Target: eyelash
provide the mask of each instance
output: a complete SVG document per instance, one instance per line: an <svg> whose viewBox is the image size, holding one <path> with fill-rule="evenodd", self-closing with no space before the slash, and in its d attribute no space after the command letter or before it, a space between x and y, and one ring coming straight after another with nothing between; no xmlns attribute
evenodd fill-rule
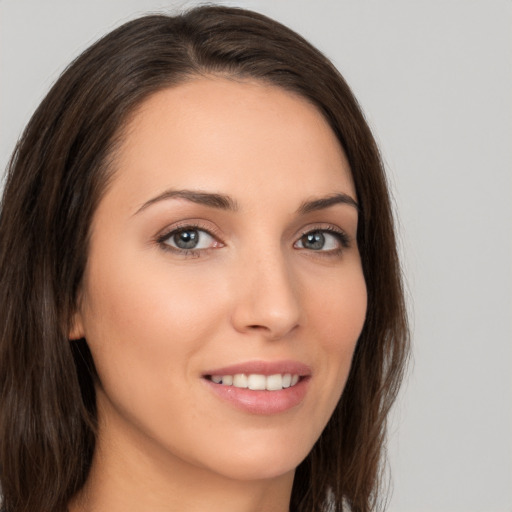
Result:
<svg viewBox="0 0 512 512"><path fill-rule="evenodd" d="M165 242L173 236L180 232L193 231L201 231L207 234L218 242L221 248L224 244L219 241L219 236L212 232L212 230L198 223L187 223L185 224L176 226L157 237L156 241L163 250L177 254L186 257L193 258L197 258L209 253L211 249L217 248L218 247L213 247L205 249L182 249L174 247Z"/></svg>
<svg viewBox="0 0 512 512"><path fill-rule="evenodd" d="M177 254L184 257L197 258L206 255L213 249L219 248L225 245L219 240L219 236L212 232L212 230L198 223L188 223L182 225L176 226L157 237L156 242L163 250ZM323 225L308 229L303 231L300 236L294 244L294 248L307 251L317 256L324 257L333 257L340 256L344 250L351 247L351 239L345 232L337 227L331 225L327 226ZM173 236L180 232L185 232L188 231L202 231L214 239L219 245L216 247L211 247L203 249L181 249L170 245L167 241ZM335 237L341 246L338 248L326 251L295 247L304 237L314 233L326 233Z"/></svg>
<svg viewBox="0 0 512 512"><path fill-rule="evenodd" d="M338 248L326 251L324 250L309 250L314 256L327 257L339 257L347 249L351 248L351 240L347 233L335 226L331 225L327 226L323 225L322 226L314 227L303 231L300 237L294 244L294 246L306 236L315 233L326 233L336 238L340 245ZM307 247L302 249L307 250Z"/></svg>

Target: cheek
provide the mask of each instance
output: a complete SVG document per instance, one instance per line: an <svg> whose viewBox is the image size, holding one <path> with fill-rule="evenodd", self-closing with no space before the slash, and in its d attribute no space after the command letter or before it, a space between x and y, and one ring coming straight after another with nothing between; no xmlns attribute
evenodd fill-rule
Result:
<svg viewBox="0 0 512 512"><path fill-rule="evenodd" d="M356 267L355 271L343 276L339 279L332 279L322 287L321 291L310 298L310 317L315 319L315 325L323 334L322 338L327 350L338 351L353 350L361 332L365 320L367 307L367 293L365 281L362 272Z"/></svg>
<svg viewBox="0 0 512 512"><path fill-rule="evenodd" d="M87 340L91 349L101 381L106 385L106 381L117 381L128 385L132 381L146 382L145 387L157 385L157 375L167 381L170 374L185 373L193 356L208 339L207 335L221 320L219 299L211 288L201 287L202 279L190 280L190 276L175 270L171 273L165 266L157 271L150 265L142 265L130 260L119 260L107 266L107 258L97 258L103 264L96 266L94 260L90 260L90 268L85 282L86 298L83 315ZM128 377L121 372L130 369Z"/></svg>
<svg viewBox="0 0 512 512"><path fill-rule="evenodd" d="M313 330L319 334L318 341L321 346L317 351L318 358L323 359L322 367L326 369L326 373L322 378L325 384L324 400L331 404L325 408L333 410L342 392L350 370L354 351L365 321L367 308L367 293L366 286L362 272L358 270L345 276L338 281L332 281L341 284L325 286L321 293L311 298L310 318L314 318Z"/></svg>
<svg viewBox="0 0 512 512"><path fill-rule="evenodd" d="M197 372L197 362L223 317L218 297L213 290L202 286L203 279L192 280L178 271L147 271L145 266L123 265L119 262L117 266L95 268L91 264L90 281L96 285L90 290L85 313L86 337L93 356L100 382L99 402L104 405L102 416L105 421L115 422L122 418L123 424L135 426L166 445L176 442L171 451L178 451L181 438L186 439L191 426L205 419L200 400L192 400L194 377ZM173 436L169 432L169 425L173 425Z"/></svg>

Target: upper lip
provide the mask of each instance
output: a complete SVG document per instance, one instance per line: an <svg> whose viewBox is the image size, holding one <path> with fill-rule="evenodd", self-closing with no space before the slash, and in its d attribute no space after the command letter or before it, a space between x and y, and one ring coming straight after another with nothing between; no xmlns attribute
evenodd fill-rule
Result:
<svg viewBox="0 0 512 512"><path fill-rule="evenodd" d="M213 369L203 373L203 376L221 375L250 374L258 374L268 376L278 374L289 374L298 375L302 377L311 375L311 367L305 364L293 360L269 361L256 360L252 361L243 362L223 367Z"/></svg>

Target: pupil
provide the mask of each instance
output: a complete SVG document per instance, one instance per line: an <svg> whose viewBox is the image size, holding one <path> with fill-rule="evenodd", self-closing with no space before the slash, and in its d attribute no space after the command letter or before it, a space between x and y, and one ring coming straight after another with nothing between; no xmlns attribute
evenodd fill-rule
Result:
<svg viewBox="0 0 512 512"><path fill-rule="evenodd" d="M186 230L178 232L174 236L174 241L177 247L181 249L190 249L194 248L197 244L199 239L199 235L197 230Z"/></svg>
<svg viewBox="0 0 512 512"><path fill-rule="evenodd" d="M315 232L311 233L305 234L302 240L303 247L310 249L317 250L322 249L325 243L325 239L324 235L320 232Z"/></svg>

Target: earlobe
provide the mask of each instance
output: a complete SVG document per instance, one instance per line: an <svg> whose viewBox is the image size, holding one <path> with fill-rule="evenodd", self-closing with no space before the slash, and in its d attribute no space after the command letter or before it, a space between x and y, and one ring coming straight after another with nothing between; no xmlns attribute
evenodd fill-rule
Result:
<svg viewBox="0 0 512 512"><path fill-rule="evenodd" d="M71 341L75 341L84 338L85 336L82 319L80 312L76 311L72 316L71 319L68 334L68 339Z"/></svg>

